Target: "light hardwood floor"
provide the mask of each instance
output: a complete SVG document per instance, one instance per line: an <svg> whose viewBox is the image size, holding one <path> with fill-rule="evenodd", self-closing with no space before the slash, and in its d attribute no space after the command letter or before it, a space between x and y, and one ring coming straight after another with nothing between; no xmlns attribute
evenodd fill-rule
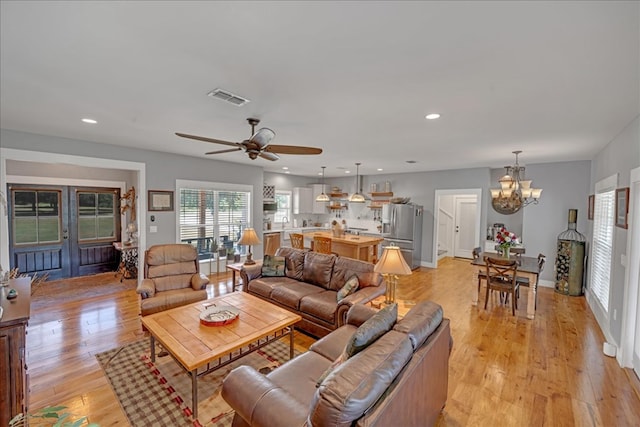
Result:
<svg viewBox="0 0 640 427"><path fill-rule="evenodd" d="M602 354L603 337L583 297L562 296L547 288L539 289L537 315L534 321L526 319L527 290L522 290L517 315L512 317L510 306L500 306L496 297L492 298L486 311L482 308L484 300L483 293L478 308L471 305L473 271L468 261L446 258L436 270L421 268L410 276L401 277L397 291L398 299L410 301L429 299L442 305L446 317L450 318L454 345L450 360L448 401L438 426L636 426L640 424L640 401L626 370L620 368L615 360ZM87 416L102 426L129 425L94 355L143 338L138 315L138 300L133 279L121 283L109 273L95 276L46 283L34 291L27 341L31 409L60 404L66 405L72 413ZM231 275L211 276L214 285L209 285L210 296L231 292ZM300 351L307 348L314 340L296 331L296 345Z"/></svg>

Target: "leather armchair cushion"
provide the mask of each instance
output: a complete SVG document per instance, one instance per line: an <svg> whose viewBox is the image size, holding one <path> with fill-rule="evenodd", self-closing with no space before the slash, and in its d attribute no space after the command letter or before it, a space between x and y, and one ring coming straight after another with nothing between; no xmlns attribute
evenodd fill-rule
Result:
<svg viewBox="0 0 640 427"><path fill-rule="evenodd" d="M335 323L335 318L337 309L336 292L319 289L321 292L304 296L299 303L299 308L302 312L313 316L317 318L333 324Z"/></svg>
<svg viewBox="0 0 640 427"><path fill-rule="evenodd" d="M190 287L189 289L172 290L156 293L154 297L142 299L140 303L142 315L147 315L188 304L207 299L207 295L206 290L193 291Z"/></svg>
<svg viewBox="0 0 640 427"><path fill-rule="evenodd" d="M303 281L329 290L333 267L337 257L332 254L323 254L315 252L307 252L305 255L304 260ZM340 289L341 286L334 290Z"/></svg>
<svg viewBox="0 0 640 427"><path fill-rule="evenodd" d="M359 419L382 395L413 355L413 350L409 340L405 334L394 331L390 331L374 343L356 355L350 358L331 372L318 388L312 402L308 420L309 425L316 426L351 426L353 421Z"/></svg>
<svg viewBox="0 0 640 427"><path fill-rule="evenodd" d="M157 292L162 292L172 290L182 289L187 288L191 288L191 280L194 273L188 273L186 274L179 274L175 275L158 277L152 278Z"/></svg>
<svg viewBox="0 0 640 427"><path fill-rule="evenodd" d="M304 263L305 255L307 251L288 247L280 247L276 252L276 256L285 256L285 275L293 279L299 280L303 280L303 275Z"/></svg>
<svg viewBox="0 0 640 427"><path fill-rule="evenodd" d="M186 274L190 275L197 273L197 268L195 264L194 260L177 263L168 264L162 265L149 265L148 268L147 277L152 279L160 277L172 276Z"/></svg>
<svg viewBox="0 0 640 427"><path fill-rule="evenodd" d="M279 286L273 288L270 298L288 307L298 310L300 306L300 300L306 296L323 292L323 288L303 282L296 282L295 284L291 283L284 283Z"/></svg>
<svg viewBox="0 0 640 427"><path fill-rule="evenodd" d="M185 262L189 262L193 265L193 261L198 259L196 248L188 244L168 244L164 245L155 245L148 249L146 256L146 261L149 266L161 266L173 264L179 264Z"/></svg>
<svg viewBox="0 0 640 427"><path fill-rule="evenodd" d="M382 276L378 273L373 272L374 264L346 257L338 257L335 262L329 288L338 291L353 274L358 277L360 289L361 288L373 285L378 285L382 280Z"/></svg>
<svg viewBox="0 0 640 427"><path fill-rule="evenodd" d="M407 334L412 344L414 350L420 347L432 333L436 330L443 320L443 310L440 305L431 301L421 301L415 306L399 321L394 325L393 329Z"/></svg>
<svg viewBox="0 0 640 427"><path fill-rule="evenodd" d="M316 390L316 380L329 365L332 362L316 352L307 352L287 362L287 369L276 369L270 372L267 376L271 381L286 390L295 390L295 399L305 404L308 412L309 404L312 400Z"/></svg>

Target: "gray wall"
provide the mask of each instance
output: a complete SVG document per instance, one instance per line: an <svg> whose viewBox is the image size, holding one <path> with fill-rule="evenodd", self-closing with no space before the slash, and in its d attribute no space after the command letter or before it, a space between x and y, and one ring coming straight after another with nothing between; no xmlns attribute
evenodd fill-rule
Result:
<svg viewBox="0 0 640 427"><path fill-rule="evenodd" d="M595 183L618 172L618 188L628 187L630 183L630 170L640 166L640 118L636 117L616 138L594 157L591 166L590 195L595 192ZM624 303L624 290L625 268L621 262L622 255L626 253L628 230L614 227L614 243L612 259L610 299L609 300L609 315L604 314L597 303L590 302L590 306L608 340L612 340L618 345L620 344ZM592 231L592 221L589 221L589 236ZM615 320L613 315L614 309L618 313Z"/></svg>

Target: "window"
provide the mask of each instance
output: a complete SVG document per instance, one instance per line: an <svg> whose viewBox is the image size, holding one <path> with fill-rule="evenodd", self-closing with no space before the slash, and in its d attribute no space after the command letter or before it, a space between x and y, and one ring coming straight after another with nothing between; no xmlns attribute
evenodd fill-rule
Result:
<svg viewBox="0 0 640 427"><path fill-rule="evenodd" d="M192 244L198 251L200 259L214 258L219 249L225 248L229 251L238 249L236 242L240 239L243 229L249 225L250 197L251 193L247 191L233 191L204 188L180 188L179 237L181 242Z"/></svg>
<svg viewBox="0 0 640 427"><path fill-rule="evenodd" d="M605 313L608 312L610 287L610 278L613 244L614 215L615 207L615 187L617 180L617 174L596 184L596 190L594 206L594 217L592 251L591 268L591 288L592 292L600 303Z"/></svg>
<svg viewBox="0 0 640 427"><path fill-rule="evenodd" d="M13 231L15 244L48 244L61 242L61 206L60 201L61 195L61 191L41 190L16 190L12 192L13 200Z"/></svg>
<svg viewBox="0 0 640 427"><path fill-rule="evenodd" d="M274 216L274 223L280 223L288 222L291 220L292 204L292 193L289 191L276 191L275 198L277 205L277 210Z"/></svg>
<svg viewBox="0 0 640 427"><path fill-rule="evenodd" d="M92 240L109 239L115 240L116 217L115 204L115 195L111 192L78 192L78 240L84 242Z"/></svg>

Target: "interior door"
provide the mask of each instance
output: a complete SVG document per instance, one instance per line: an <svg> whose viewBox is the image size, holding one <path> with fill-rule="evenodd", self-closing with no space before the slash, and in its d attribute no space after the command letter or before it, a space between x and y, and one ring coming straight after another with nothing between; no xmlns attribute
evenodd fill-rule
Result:
<svg viewBox="0 0 640 427"><path fill-rule="evenodd" d="M112 244L120 234L119 189L17 184L10 184L8 211L11 219L9 236L10 250L10 268L17 268L20 273L56 279L86 275L115 270L119 256Z"/></svg>
<svg viewBox="0 0 640 427"><path fill-rule="evenodd" d="M474 246L477 232L475 224L477 205L477 200L475 196L473 197L455 197L455 212L454 249L454 256L469 259L473 258L472 253Z"/></svg>

